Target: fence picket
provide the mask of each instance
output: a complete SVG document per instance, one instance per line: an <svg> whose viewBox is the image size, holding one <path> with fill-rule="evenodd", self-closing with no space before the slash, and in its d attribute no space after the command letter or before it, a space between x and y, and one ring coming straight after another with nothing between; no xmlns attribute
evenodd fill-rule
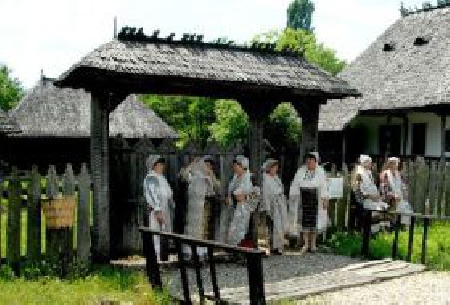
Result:
<svg viewBox="0 0 450 305"><path fill-rule="evenodd" d="M46 255L48 259L52 264L56 264L59 260L60 241L60 237L59 230L51 229L50 230L47 226L46 231ZM48 200L51 200L57 198L59 191L59 183L57 174L55 166L51 165L50 164L48 172L46 187L46 192Z"/></svg>
<svg viewBox="0 0 450 305"><path fill-rule="evenodd" d="M446 170L445 177L445 195L444 206L445 216L450 216L450 164L448 165L446 165L446 167L445 172Z"/></svg>
<svg viewBox="0 0 450 305"><path fill-rule="evenodd" d="M13 167L8 187L9 196L8 197L8 210L7 233L7 250L6 252L8 261L12 266L15 272L18 273L19 271L19 267L21 247L21 184L18 176L18 172L17 167Z"/></svg>
<svg viewBox="0 0 450 305"><path fill-rule="evenodd" d="M79 191L79 203L77 209L77 261L83 265L86 266L90 263L90 248L91 244L90 227L90 190L91 180L88 171L87 166L84 162L81 168L81 172L78 179Z"/></svg>
<svg viewBox="0 0 450 305"><path fill-rule="evenodd" d="M38 170L37 166L32 166L31 179L28 185L27 210L27 259L31 262L36 262L40 260L41 256L42 247L41 240L41 224L42 220L41 213L41 177Z"/></svg>
<svg viewBox="0 0 450 305"><path fill-rule="evenodd" d="M429 173L428 193L429 203L428 212L426 209L426 214L434 214L436 210L437 200L437 182L438 174L437 172L438 168L436 162L437 161L432 161L431 164L431 169Z"/></svg>

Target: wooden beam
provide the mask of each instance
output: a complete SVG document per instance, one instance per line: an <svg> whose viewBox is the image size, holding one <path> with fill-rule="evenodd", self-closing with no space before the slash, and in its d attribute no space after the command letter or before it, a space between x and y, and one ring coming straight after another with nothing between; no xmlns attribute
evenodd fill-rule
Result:
<svg viewBox="0 0 450 305"><path fill-rule="evenodd" d="M347 127L343 127L345 128L342 131L342 167L343 169L346 163L346 141L347 131Z"/></svg>

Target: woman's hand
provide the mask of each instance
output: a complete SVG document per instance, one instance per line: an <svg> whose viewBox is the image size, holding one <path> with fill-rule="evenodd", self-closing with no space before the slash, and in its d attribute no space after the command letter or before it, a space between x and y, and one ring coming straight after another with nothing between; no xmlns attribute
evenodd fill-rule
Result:
<svg viewBox="0 0 450 305"><path fill-rule="evenodd" d="M235 197L236 197L236 201L239 203L243 203L244 202L246 197L245 194L236 194Z"/></svg>
<svg viewBox="0 0 450 305"><path fill-rule="evenodd" d="M228 195L225 199L225 205L230 205L231 201L229 196Z"/></svg>
<svg viewBox="0 0 450 305"><path fill-rule="evenodd" d="M326 209L328 209L329 203L329 199L322 199L323 208Z"/></svg>
<svg viewBox="0 0 450 305"><path fill-rule="evenodd" d="M162 211L155 211L155 217L159 224L159 225L163 225L165 222L164 217Z"/></svg>

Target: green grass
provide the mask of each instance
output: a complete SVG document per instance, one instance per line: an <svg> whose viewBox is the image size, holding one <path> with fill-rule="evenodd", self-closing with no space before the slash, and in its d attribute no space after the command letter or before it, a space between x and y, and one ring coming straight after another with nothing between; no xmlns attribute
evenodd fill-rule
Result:
<svg viewBox="0 0 450 305"><path fill-rule="evenodd" d="M428 237L426 263L431 269L438 270L450 270L450 223L436 222L430 226ZM325 243L331 248L334 253L354 257L359 256L361 251L362 238L360 234L351 234L344 232L337 232ZM392 245L394 234L388 233L380 233L370 243L370 258L377 259L391 257L392 253ZM423 225L416 225L414 233L412 261L419 264L421 260L421 253L423 230ZM399 259L406 259L408 244L408 232L401 232L399 236Z"/></svg>
<svg viewBox="0 0 450 305"><path fill-rule="evenodd" d="M103 300L115 300L125 302L121 304L145 305L150 304L172 304L167 293L163 292L154 292L142 273L136 272L115 270L109 267L99 267L87 277L69 281L65 281L53 278L48 278L44 277L34 281L28 281L22 278L7 280L0 278L0 304L36 304L43 305L47 304L51 305L64 304L68 305L77 304L99 304Z"/></svg>

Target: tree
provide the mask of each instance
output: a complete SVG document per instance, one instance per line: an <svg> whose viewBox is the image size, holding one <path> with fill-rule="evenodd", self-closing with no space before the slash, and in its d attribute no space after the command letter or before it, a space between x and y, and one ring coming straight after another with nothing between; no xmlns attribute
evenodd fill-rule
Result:
<svg viewBox="0 0 450 305"><path fill-rule="evenodd" d="M214 99L199 97L177 96L143 95L142 101L167 123L179 133L180 137L178 145L183 147L189 140L196 140L202 145L206 145L206 141L211 138L211 133L208 126L215 121L215 116L214 112L215 106Z"/></svg>
<svg viewBox="0 0 450 305"><path fill-rule="evenodd" d="M11 109L20 100L24 93L22 86L18 79L14 78L10 75L11 72L6 65L0 64L0 108L6 111Z"/></svg>
<svg viewBox="0 0 450 305"><path fill-rule="evenodd" d="M254 42L275 43L278 50L288 48L298 52L300 56L304 56L308 61L317 65L326 71L334 75L340 72L345 66L346 62L337 58L335 51L329 48L325 47L322 43L318 43L314 33L308 32L302 29L295 30L291 28L287 28L281 32L277 31L271 31L255 36L252 41Z"/></svg>
<svg viewBox="0 0 450 305"><path fill-rule="evenodd" d="M216 102L215 112L216 120L210 127L212 138L224 147L228 147L236 141L239 140L246 140L248 128L249 126L248 117L237 101L228 100L220 100Z"/></svg>
<svg viewBox="0 0 450 305"><path fill-rule="evenodd" d="M313 29L311 26L312 22L312 15L315 9L314 3L310 0L293 0L290 4L287 10L287 27L297 30L298 29L302 29L312 33Z"/></svg>

